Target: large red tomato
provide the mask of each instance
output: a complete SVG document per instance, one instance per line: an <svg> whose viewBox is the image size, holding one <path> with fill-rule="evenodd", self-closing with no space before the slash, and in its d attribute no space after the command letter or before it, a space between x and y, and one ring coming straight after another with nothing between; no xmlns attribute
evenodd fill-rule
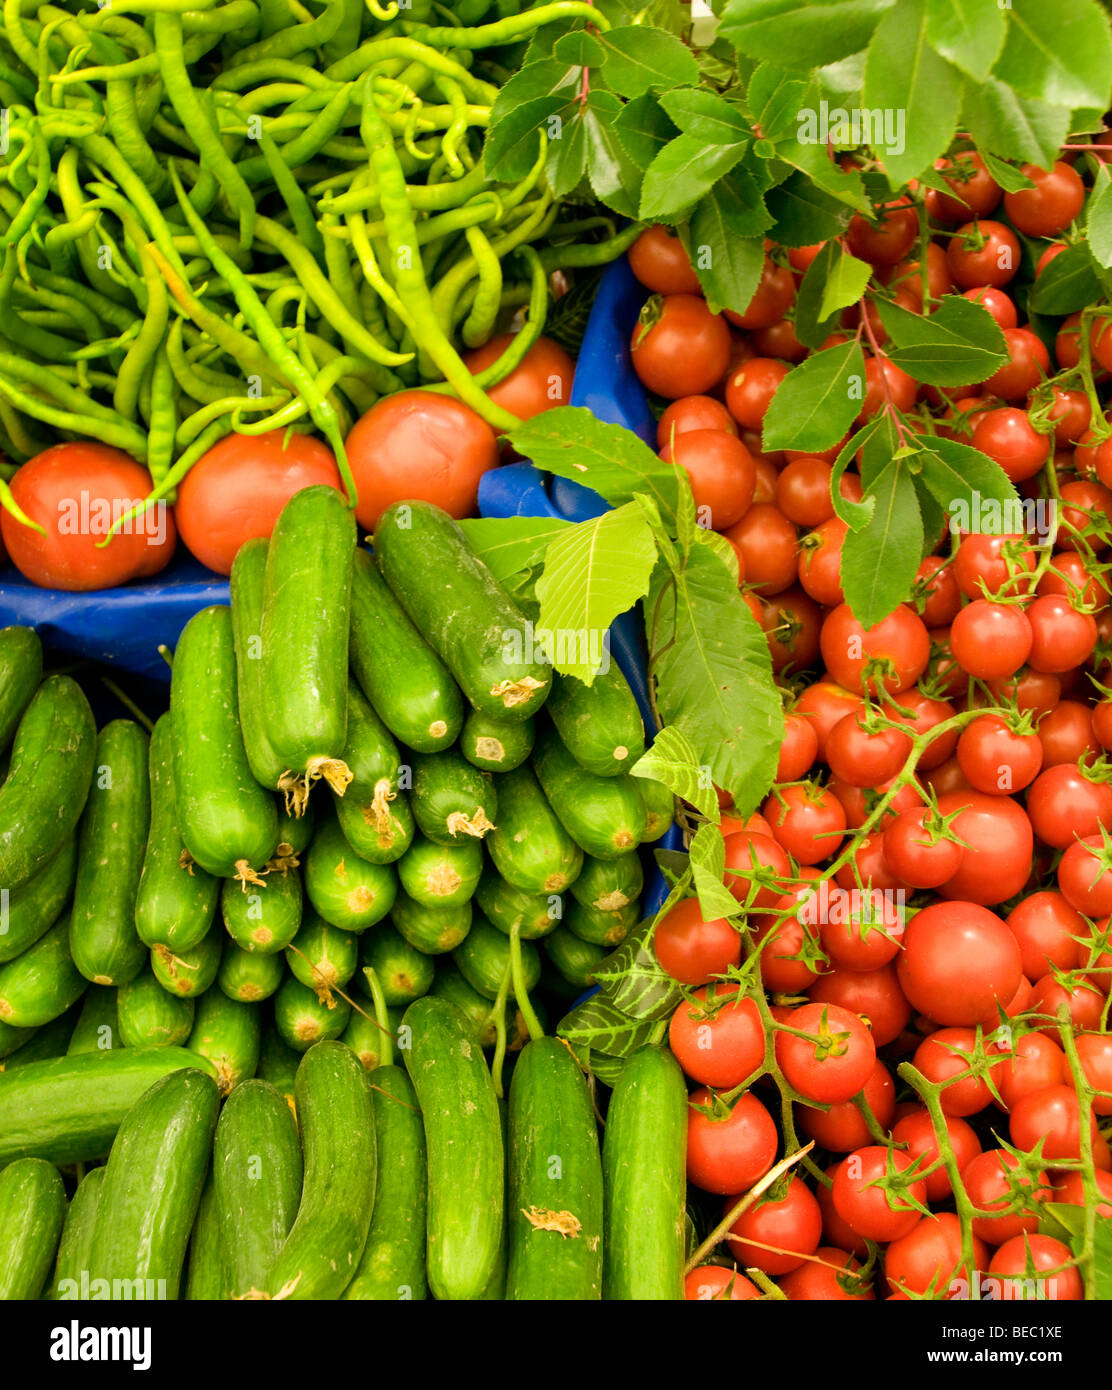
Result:
<svg viewBox="0 0 1112 1390"><path fill-rule="evenodd" d="M528 419L546 410L569 403L575 367L575 362L561 346L543 335L528 351L520 364L500 382L485 389L488 396L499 406L523 420ZM479 348L465 354L464 363L473 374L478 374L494 363L510 345L516 334L499 334Z"/></svg>
<svg viewBox="0 0 1112 1390"><path fill-rule="evenodd" d="M914 916L908 924L897 968L900 984L911 1005L941 1025L973 1027L991 1017L998 1003L1006 1005L1018 989L1022 972L1020 947L1004 921L977 903L964 901L933 904Z"/></svg>

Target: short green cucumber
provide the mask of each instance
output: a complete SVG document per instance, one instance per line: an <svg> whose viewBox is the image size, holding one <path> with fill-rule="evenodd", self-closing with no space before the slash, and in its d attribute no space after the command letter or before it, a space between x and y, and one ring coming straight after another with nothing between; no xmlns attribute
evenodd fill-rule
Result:
<svg viewBox="0 0 1112 1390"><path fill-rule="evenodd" d="M642 843L653 843L661 838L675 821L675 798L672 790L654 779L635 777L634 781L639 789L646 812L646 828L642 838Z"/></svg>
<svg viewBox="0 0 1112 1390"><path fill-rule="evenodd" d="M473 707L485 715L513 724L530 718L545 701L551 686L551 668L531 651L529 621L469 546L460 527L445 511L425 501L392 504L381 516L375 530L375 550L386 581L424 637L441 656Z"/></svg>
<svg viewBox="0 0 1112 1390"><path fill-rule="evenodd" d="M385 1064L388 1057L393 1055L394 1043L404 1013L403 1009L389 1008L387 1012L387 1026L391 1029L388 1036L384 1034L373 1017L353 1009L347 1026L340 1039L354 1052L368 1072Z"/></svg>
<svg viewBox="0 0 1112 1390"><path fill-rule="evenodd" d="M38 1027L62 1015L84 992L87 982L74 966L70 953L68 916L64 915L37 942L13 960L0 966L0 1021L19 1028Z"/></svg>
<svg viewBox="0 0 1112 1390"><path fill-rule="evenodd" d="M211 1170L202 1191L189 1241L184 1282L181 1295L184 1301L219 1301L226 1297L224 1242L220 1214L217 1208L213 1176Z"/></svg>
<svg viewBox="0 0 1112 1390"><path fill-rule="evenodd" d="M125 1118L113 1143L101 1194L89 1260L91 1280L105 1279L114 1290L122 1280L150 1298L176 1299L190 1234L209 1167L219 1103L217 1084L202 1070L186 1069L164 1077L151 1086Z"/></svg>
<svg viewBox="0 0 1112 1390"><path fill-rule="evenodd" d="M285 953L286 962L292 975L310 988L325 994L333 988L345 986L356 972L359 956L359 945L357 937L324 921L314 913L306 914L299 932Z"/></svg>
<svg viewBox="0 0 1112 1390"><path fill-rule="evenodd" d="M121 1040L126 1048L146 1048L154 1046L181 1046L187 1042L192 1027L196 1001L167 993L152 971L148 968L118 991L118 1023Z"/></svg>
<svg viewBox="0 0 1112 1390"><path fill-rule="evenodd" d="M235 661L230 608L210 605L193 616L183 629L174 657L171 686L172 726L174 745L173 773L181 837L192 858L206 871L219 877L253 880L273 854L278 841L277 797L257 782L248 763L238 712Z"/></svg>
<svg viewBox="0 0 1112 1390"><path fill-rule="evenodd" d="M527 1043L515 1063L509 1098L508 1174L509 1178L507 1300L600 1300L602 1290L603 1248L603 1182L598 1130L587 1080L569 1049L557 1038L540 1038Z"/></svg>
<svg viewBox="0 0 1112 1390"><path fill-rule="evenodd" d="M571 985L584 989L594 983L594 970L610 952L610 948L585 941L571 932L565 926L544 939L544 948L549 960L563 978Z"/></svg>
<svg viewBox="0 0 1112 1390"><path fill-rule="evenodd" d="M213 1158L215 1205L221 1229L225 1232L225 1264L228 1295L232 1300L257 1295L265 1288L267 1277L292 1227L301 1194L302 1156L296 1122L284 1096L270 1083L258 1079L243 1081L225 1102L216 1130Z"/></svg>
<svg viewBox="0 0 1112 1390"><path fill-rule="evenodd" d="M492 775L476 768L454 749L431 755L415 755L412 761L413 780L411 798L411 808L418 828L425 837L438 845L458 844L467 836L480 841L495 826L497 819L497 796Z"/></svg>
<svg viewBox="0 0 1112 1390"><path fill-rule="evenodd" d="M420 752L434 752L451 746L459 735L466 710L460 691L446 665L427 643L384 580L374 557L368 551L356 550L352 579L350 653L351 666L360 687L389 730L406 746Z"/></svg>
<svg viewBox="0 0 1112 1390"><path fill-rule="evenodd" d="M296 1080L296 1099L304 1156L304 1179L297 1214L290 1232L267 1274L266 1287L273 1298L337 1299L353 1279L365 1246L375 1202L378 1166L372 1094L363 1067L348 1047L338 1042L324 1042L310 1049L300 1062Z"/></svg>
<svg viewBox="0 0 1112 1390"><path fill-rule="evenodd" d="M546 709L562 741L579 765L596 776L613 777L629 770L645 751L644 725L634 696L617 663L610 659L589 686L572 675L556 673Z"/></svg>
<svg viewBox="0 0 1112 1390"><path fill-rule="evenodd" d="M510 939L477 914L465 941L453 951L453 958L461 973L471 986L491 1002L496 998L510 959ZM526 990L532 990L540 978L540 957L536 948L526 941L520 944ZM516 998L514 986L511 980L508 997Z"/></svg>
<svg viewBox="0 0 1112 1390"><path fill-rule="evenodd" d="M491 1002L472 987L463 976L451 956L443 956L436 962L436 974L432 994L454 1005L464 1017L468 1027L468 1035L482 1047L492 1047L496 1041L497 1033Z"/></svg>
<svg viewBox="0 0 1112 1390"><path fill-rule="evenodd" d="M631 929L639 921L639 910L637 904L633 903L615 911L604 911L583 905L573 900L570 904L564 922L565 927L582 941L611 950L625 940Z"/></svg>
<svg viewBox="0 0 1112 1390"><path fill-rule="evenodd" d="M206 1058L215 1068L217 1082L222 1096L229 1096L238 1085L255 1075L258 1063L261 1039L261 1015L257 1005L231 1000L219 989L211 989L197 1001L193 1025L186 1046Z"/></svg>
<svg viewBox="0 0 1112 1390"><path fill-rule="evenodd" d="M8 774L0 789L0 887L12 891L27 883L49 863L76 828L86 802L94 771L96 729L89 703L81 688L68 676L50 676L40 684L19 721L13 742Z"/></svg>
<svg viewBox="0 0 1112 1390"><path fill-rule="evenodd" d="M140 972L149 951L137 934L135 919L136 894L150 825L148 736L134 721L121 719L110 722L99 733L96 744L96 770L79 828L77 869L70 923L70 949L75 965L86 978L97 985L123 986Z"/></svg>
<svg viewBox="0 0 1112 1390"><path fill-rule="evenodd" d="M139 939L148 947L159 945L186 951L197 944L207 933L213 922L221 882L193 860L181 837L174 780L174 741L170 712L157 720L149 745L150 826L135 900L134 919Z"/></svg>
<svg viewBox="0 0 1112 1390"><path fill-rule="evenodd" d="M615 859L605 861L586 856L580 875L569 890L578 904L604 912L617 911L638 903L643 887L643 871L639 855L624 854Z"/></svg>
<svg viewBox="0 0 1112 1390"><path fill-rule="evenodd" d="M301 815L296 815L283 809L279 810L279 841L275 853L277 857L284 858L297 857L303 854L311 841L315 825L315 816L311 800L301 808Z"/></svg>
<svg viewBox="0 0 1112 1390"><path fill-rule="evenodd" d="M380 921L390 912L397 890L398 878L392 865L370 863L357 854L348 843L336 819L330 816L318 828L307 854L303 870L305 891L314 910L327 922L346 931L358 933Z"/></svg>
<svg viewBox="0 0 1112 1390"><path fill-rule="evenodd" d="M475 1300L483 1293L497 1266L504 1233L505 1175L503 1137L494 1085L481 1048L476 1045L471 1024L456 1006L432 995L418 1000L407 1009L404 1022L410 1046L401 1052L423 1115L428 1157L427 1272L429 1287L437 1300Z"/></svg>
<svg viewBox="0 0 1112 1390"><path fill-rule="evenodd" d="M507 723L495 720L471 708L460 735L459 748L465 758L477 768L490 772L507 772L523 764L529 756L533 747L535 734L533 722L529 720L518 723Z"/></svg>
<svg viewBox="0 0 1112 1390"><path fill-rule="evenodd" d="M396 742L354 681L348 681L348 735L342 759L352 773L352 781L342 796L332 792L335 809L345 837L358 854L374 863L390 863L401 857L412 840L414 825L408 797L399 788L401 761Z"/></svg>
<svg viewBox="0 0 1112 1390"><path fill-rule="evenodd" d="M41 680L43 665L43 655L41 641L33 628L20 626L11 626L0 629L0 752L7 751L17 727Z"/></svg>
<svg viewBox="0 0 1112 1390"><path fill-rule="evenodd" d="M586 854L599 859L610 860L635 849L643 837L646 825L645 805L635 779L627 777L600 777L583 770L553 730L547 729L539 735L531 763L547 800L568 834Z"/></svg>
<svg viewBox="0 0 1112 1390"><path fill-rule="evenodd" d="M405 892L399 891L391 912L391 923L406 943L417 951L427 955L440 955L452 950L464 940L471 925L473 911L470 899L447 906L433 906L410 897Z"/></svg>
<svg viewBox="0 0 1112 1390"><path fill-rule="evenodd" d="M686 1184L685 1161L687 1094L683 1073L669 1050L652 1046L640 1048L626 1061L611 1095L602 1149L605 1200L603 1298L612 1301L679 1300L683 1298Z"/></svg>
<svg viewBox="0 0 1112 1390"><path fill-rule="evenodd" d="M341 758L347 734L347 684L352 560L356 545L356 522L340 491L322 484L299 490L284 506L271 535L265 565L261 633L262 668L260 702L263 729L279 761L292 773L312 776L326 764Z"/></svg>
<svg viewBox="0 0 1112 1390"><path fill-rule="evenodd" d="M279 1034L273 1023L266 1023L263 1028L258 1067L256 1077L269 1082L282 1094L292 1112L294 1112L294 1080L301 1056L301 1052L289 1046Z"/></svg>
<svg viewBox="0 0 1112 1390"><path fill-rule="evenodd" d="M372 863L388 864L396 862L408 849L414 834L413 817L404 793L399 792L395 801L389 801L381 797L361 800L350 791L342 798L335 798L335 809L345 840L360 857Z"/></svg>
<svg viewBox="0 0 1112 1390"><path fill-rule="evenodd" d="M41 938L57 920L69 897L75 877L77 860L77 837L72 834L67 837L53 857L27 883L9 892L5 911L0 911L0 964L16 958Z"/></svg>
<svg viewBox="0 0 1112 1390"><path fill-rule="evenodd" d="M448 846L438 845L420 836L416 836L410 850L398 864L398 873L402 887L411 898L428 906L450 907L462 905L472 897L481 876L483 860L482 847L478 841L470 839Z"/></svg>
<svg viewBox="0 0 1112 1390"><path fill-rule="evenodd" d="M370 1074L377 1145L378 1181L371 1227L355 1276L342 1295L345 1300L378 1301L414 1301L427 1299L425 1264L426 1244L427 1158L423 1122L412 1083L400 1066L380 1066Z"/></svg>
<svg viewBox="0 0 1112 1390"><path fill-rule="evenodd" d="M327 1003L321 1001L316 991L306 986L292 976L287 976L274 997L275 1022L279 1035L291 1047L300 1052L304 1052L319 1042L339 1038L347 1026L351 1010L350 1005L343 999L335 996Z"/></svg>
<svg viewBox="0 0 1112 1390"><path fill-rule="evenodd" d="M303 909L302 879L297 869L288 869L286 873L269 873L262 884L242 884L232 879L225 879L220 892L221 913L227 932L233 942L244 951L261 954L275 954L284 950L299 930Z"/></svg>
<svg viewBox="0 0 1112 1390"><path fill-rule="evenodd" d="M548 935L560 925L565 907L559 894L530 893L507 882L489 865L484 871L475 895L475 902L493 926L507 935L516 925L523 940L535 939Z"/></svg>
<svg viewBox="0 0 1112 1390"><path fill-rule="evenodd" d="M100 1196L106 1169L101 1166L90 1169L80 1181L67 1209L58 1250L50 1296L53 1300L70 1301L80 1298L82 1275L89 1270L89 1258Z"/></svg>
<svg viewBox="0 0 1112 1390"><path fill-rule="evenodd" d="M67 1046L67 1055L74 1056L90 1052L106 1052L123 1046L118 1024L117 991L111 988L90 985L83 999L80 1015Z"/></svg>
<svg viewBox="0 0 1112 1390"><path fill-rule="evenodd" d="M432 956L414 947L391 926L385 925L364 936L360 953L360 973L358 977L365 993L370 993L361 970L369 967L375 971L381 984L386 1004L392 1008L407 1005L428 992L432 986L435 975L435 964Z"/></svg>
<svg viewBox="0 0 1112 1390"><path fill-rule="evenodd" d="M25 1158L12 1163L0 1172L0 1301L39 1300L53 1265L63 1227L66 1207L65 1188L60 1174L53 1164L38 1158Z"/></svg>
<svg viewBox="0 0 1112 1390"><path fill-rule="evenodd" d="M549 804L531 767L524 765L499 778L499 824L486 840L491 859L501 876L514 886L530 893L559 894L570 886L582 869L583 852L564 828Z"/></svg>
<svg viewBox="0 0 1112 1390"><path fill-rule="evenodd" d="M142 1094L161 1078L182 1068L197 1067L212 1074L208 1063L179 1047L151 1048L124 1048L55 1059L0 1073L0 1167L18 1157L39 1156L59 1164L85 1162L106 1156L121 1122Z"/></svg>
<svg viewBox="0 0 1112 1390"><path fill-rule="evenodd" d="M248 760L252 772L260 785L275 790L288 766L275 750L269 739L263 715L263 693L262 626L264 583L269 543L264 536L247 540L236 553L230 576L230 596L236 664L238 713Z"/></svg>
<svg viewBox="0 0 1112 1390"><path fill-rule="evenodd" d="M217 930L212 930L198 945L185 952L174 952L164 946L154 947L150 953L150 965L159 984L167 993L183 998L195 998L204 994L215 983L226 937Z"/></svg>
<svg viewBox="0 0 1112 1390"><path fill-rule="evenodd" d="M277 989L285 974L285 959L281 953L264 954L247 952L230 940L225 944L216 981L219 988L228 998L247 1003L257 1003L271 996Z"/></svg>

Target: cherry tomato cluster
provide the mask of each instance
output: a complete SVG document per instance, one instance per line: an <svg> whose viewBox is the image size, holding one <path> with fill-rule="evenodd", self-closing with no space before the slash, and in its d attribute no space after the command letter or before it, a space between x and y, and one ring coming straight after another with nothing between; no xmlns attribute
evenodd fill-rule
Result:
<svg viewBox="0 0 1112 1390"><path fill-rule="evenodd" d="M633 336L632 361L645 387L667 402L659 421L660 457L686 469L701 518L733 543L744 598L764 632L787 709L776 780L761 811L742 821L721 796L727 886L744 913L706 921L696 898L683 899L659 920L653 940L659 964L685 988L670 1025L670 1044L691 1082L687 1164L706 1262L688 1274L688 1298L752 1298L780 1293L790 1299L1084 1298L1095 1222L1112 1215L1112 1152L1100 1126L1112 1112L1112 1038L1107 1029L1112 983L1112 699L1106 686L1112 639L1112 430L1099 394L1112 369L1112 335L1100 307L1061 320L1052 344L1020 315L1027 288L1068 244L1088 191L1069 151L1049 170L1023 167L1030 186L1006 194L975 151L950 155L937 166L950 193L922 188L848 225L843 245L874 269L869 288L829 343L856 333L867 353L860 422L881 411L962 440L994 459L1048 525L1000 534L946 527L904 604L866 629L845 602L840 557L847 530L830 497L836 446L820 454L764 452L761 425L780 383L809 352L794 334L797 285L821 248L768 248L761 282L745 314L711 312L681 241L663 226L648 229L629 253L634 272L652 294ZM922 387L885 356L879 296L920 315L954 292L983 303L1003 331L1009 360L982 383L950 390ZM851 465L839 482L843 497L859 500L862 481Z"/></svg>

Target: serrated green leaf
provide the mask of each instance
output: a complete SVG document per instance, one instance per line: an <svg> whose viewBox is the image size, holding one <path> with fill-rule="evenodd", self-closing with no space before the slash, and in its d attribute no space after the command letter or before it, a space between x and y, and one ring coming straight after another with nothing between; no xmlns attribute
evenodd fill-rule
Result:
<svg viewBox="0 0 1112 1390"><path fill-rule="evenodd" d="M689 856L701 913L705 921L733 917L739 910L739 903L725 886L725 849L723 836L718 826L706 824L699 827L691 842Z"/></svg>
<svg viewBox="0 0 1112 1390"><path fill-rule="evenodd" d="M823 193L854 211L869 214L872 206L859 171L855 169L845 170L830 157L825 145L818 140L819 132L816 120L814 139L809 126L801 124L799 137L785 138L775 144L775 156L797 169Z"/></svg>
<svg viewBox="0 0 1112 1390"><path fill-rule="evenodd" d="M865 528L847 532L842 549L841 575L846 601L857 618L866 629L878 623L906 599L912 588L922 553L923 528L914 481L905 461L893 459L872 484L869 495L876 500L873 513Z"/></svg>
<svg viewBox="0 0 1112 1390"><path fill-rule="evenodd" d="M796 296L795 315L796 334L802 344L816 350L838 326L834 316L825 319L821 317L821 305L826 283L833 266L842 254L842 248L832 240L825 244L805 272Z"/></svg>
<svg viewBox="0 0 1112 1390"><path fill-rule="evenodd" d="M629 156L642 170L647 169L661 149L680 132L660 105L656 95L648 94L625 104L615 123L618 138Z"/></svg>
<svg viewBox="0 0 1112 1390"><path fill-rule="evenodd" d="M1020 96L1064 107L1096 107L1106 110L1112 96L1112 37L1108 17L1093 0L1057 0L1050 6L1043 0L1009 0L1007 31L1002 54L994 70L996 78L1012 87Z"/></svg>
<svg viewBox="0 0 1112 1390"><path fill-rule="evenodd" d="M740 161L748 147L745 142L729 145L718 145L710 148L698 137L681 133L660 151L646 171L642 186L639 216L641 220L677 218L710 191L717 181Z"/></svg>
<svg viewBox="0 0 1112 1390"><path fill-rule="evenodd" d="M621 101L609 91L591 90L585 110L584 122L587 144L587 171L590 184L596 196L621 215L632 218L636 216L642 176L640 167L627 153L616 132L616 120L622 109Z"/></svg>
<svg viewBox="0 0 1112 1390"><path fill-rule="evenodd" d="M647 25L636 24L616 27L597 36L607 55L606 80L608 87L620 95L629 99L638 97L653 89L667 89L698 83L699 77L698 66L690 50L674 35Z"/></svg>
<svg viewBox="0 0 1112 1390"><path fill-rule="evenodd" d="M822 296L818 312L819 320L826 320L860 300L872 275L872 266L844 251L836 256L823 285Z"/></svg>
<svg viewBox="0 0 1112 1390"><path fill-rule="evenodd" d="M767 63L759 65L750 79L746 100L753 119L766 139L774 140L790 131L797 125L798 115L808 84L805 79L787 74L779 68Z"/></svg>
<svg viewBox="0 0 1112 1390"><path fill-rule="evenodd" d="M546 158L546 172L550 188L555 198L564 198L580 185L587 172L587 133L583 110L577 100L562 107L549 124L549 134Z"/></svg>
<svg viewBox="0 0 1112 1390"><path fill-rule="evenodd" d="M779 450L822 451L840 441L859 413L864 395L864 361L860 344L853 338L846 342L816 353L793 369L779 386L767 409L762 435L764 451L771 452Z"/></svg>
<svg viewBox="0 0 1112 1390"><path fill-rule="evenodd" d="M1090 252L1091 242L1070 245L1048 264L1031 286L1028 301L1029 310L1046 315L1058 316L1075 312L1103 298L1096 266Z"/></svg>
<svg viewBox="0 0 1112 1390"><path fill-rule="evenodd" d="M717 797L709 777L709 766L700 764L694 747L682 732L674 727L668 726L658 732L652 745L630 771L631 775L660 782L683 800L694 806L703 816L717 824L720 818Z"/></svg>
<svg viewBox="0 0 1112 1390"><path fill-rule="evenodd" d="M878 300L880 318L892 342L888 352L894 364L917 380L939 386L954 386L983 381L1007 361L1007 347L1002 331L985 308L959 295L945 295L932 315L926 316L911 312L890 301Z"/></svg>
<svg viewBox="0 0 1112 1390"><path fill-rule="evenodd" d="M867 45L880 19L893 0L786 0L729 0L722 14L719 32L740 50L754 58L793 68L821 67L855 53Z"/></svg>
<svg viewBox="0 0 1112 1390"><path fill-rule="evenodd" d="M548 517L467 518L459 523L471 547L491 570L497 580L501 582L520 571L541 563L549 545L555 536L572 528L576 524Z"/></svg>
<svg viewBox="0 0 1112 1390"><path fill-rule="evenodd" d="M650 1040L654 1030L655 1020L638 1020L628 1017L602 996L596 995L577 1006L557 1024L557 1034L564 1038L576 1048L587 1047L613 1057L627 1057Z"/></svg>
<svg viewBox="0 0 1112 1390"><path fill-rule="evenodd" d="M986 151L980 151L981 157L987 170L1006 193L1016 192L1035 187L1034 182L1013 165Z"/></svg>
<svg viewBox="0 0 1112 1390"><path fill-rule="evenodd" d="M841 480L849 464L859 452L865 453L870 442L888 419L887 415L878 412L863 427L847 439L834 461L830 481L831 502L835 513L852 530L860 530L868 524L876 505L874 497L865 494L860 502L856 502L843 496L840 489ZM862 485L866 487L864 471L862 467ZM873 469L873 477L880 469Z"/></svg>
<svg viewBox="0 0 1112 1390"><path fill-rule="evenodd" d="M735 582L740 582L738 559L737 553L730 541L720 533L708 527L700 526L696 528L695 537L696 541L707 546L723 561Z"/></svg>
<svg viewBox="0 0 1112 1390"><path fill-rule="evenodd" d="M1003 8L995 4L986 4L981 0L927 0L926 13L931 43L938 53L977 81L983 81L988 77L1001 51L1005 36L1005 14Z"/></svg>
<svg viewBox="0 0 1112 1390"><path fill-rule="evenodd" d="M578 70L555 60L546 59L525 66L508 81L500 91L491 108L490 122L484 144L484 164L490 178L506 182L518 182L526 176L537 160L542 132L549 117L558 113L566 103L577 82Z"/></svg>
<svg viewBox="0 0 1112 1390"><path fill-rule="evenodd" d="M605 63L607 56L606 50L593 35L583 30L579 30L562 35L553 46L553 57L560 61L574 66L594 68L600 67Z"/></svg>
<svg viewBox="0 0 1112 1390"><path fill-rule="evenodd" d="M922 482L952 519L952 524L960 524L962 515L973 517L984 510L985 504L997 503L1010 508L1018 508L1020 503L1014 486L996 462L971 446L939 436L916 436L915 443L919 450L916 458ZM1011 532L1024 527L1006 523L1001 530Z"/></svg>
<svg viewBox="0 0 1112 1390"><path fill-rule="evenodd" d="M988 151L1002 158L1034 163L1040 167L1050 168L1069 130L1071 113L1068 107L1053 106L1029 99L1023 100L1009 87L994 77L981 84L967 83L963 98L961 125L970 133L979 151Z"/></svg>
<svg viewBox="0 0 1112 1390"><path fill-rule="evenodd" d="M1087 236L1091 252L1098 265L1105 269L1112 268L1112 179L1105 179L1095 186L1087 210Z"/></svg>
<svg viewBox="0 0 1112 1390"><path fill-rule="evenodd" d="M703 197L695 208L689 226L693 254L692 259L709 306L715 313L726 307L741 314L748 307L758 287L764 263L762 228L752 226L753 204L746 204L734 183L722 179ZM756 208L764 208L757 195Z"/></svg>
<svg viewBox="0 0 1112 1390"><path fill-rule="evenodd" d="M680 88L661 93L660 102L681 132L695 137L709 144L730 144L748 141L751 133L750 124L742 108L715 93L697 88Z"/></svg>

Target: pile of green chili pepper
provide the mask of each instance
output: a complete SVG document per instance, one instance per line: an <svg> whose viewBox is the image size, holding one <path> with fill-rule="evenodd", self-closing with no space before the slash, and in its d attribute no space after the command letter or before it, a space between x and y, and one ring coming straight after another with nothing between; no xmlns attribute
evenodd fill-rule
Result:
<svg viewBox="0 0 1112 1390"><path fill-rule="evenodd" d="M155 485L148 502L172 495L189 468L226 433L316 428L334 449L351 501L355 491L342 442L352 423L382 395L419 385L454 393L498 429L517 423L485 393L519 363L543 329L562 228L545 176L545 135L538 130L536 162L517 186L490 181L481 163L482 138L498 87L487 80L500 46L517 43L554 18L580 17L607 26L591 5L571 0L525 8L514 0L463 0L450 9L428 0L322 0L109 0L100 7L74 0L4 0L0 44L0 102L7 112L0 154L0 449L18 463L60 438L90 437L123 449L148 467ZM511 309L527 306L525 325L499 360L475 377L464 366L459 349L483 344ZM590 247L586 260L599 262L621 253L633 231Z"/></svg>

